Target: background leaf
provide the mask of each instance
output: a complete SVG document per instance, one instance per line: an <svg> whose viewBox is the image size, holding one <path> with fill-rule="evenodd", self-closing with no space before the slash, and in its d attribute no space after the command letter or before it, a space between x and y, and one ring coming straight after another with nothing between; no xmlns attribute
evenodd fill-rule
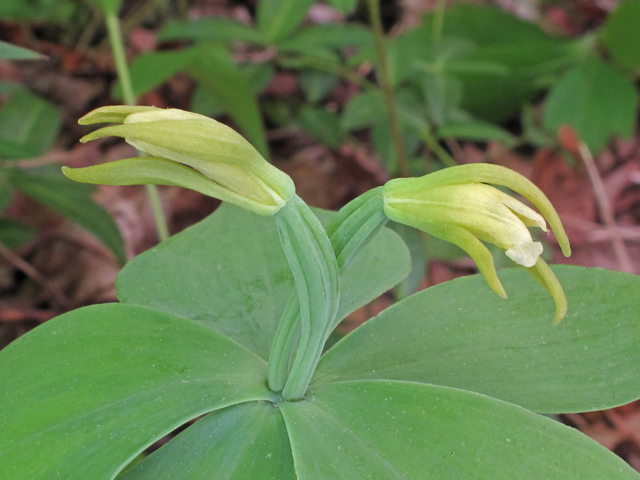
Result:
<svg viewBox="0 0 640 480"><path fill-rule="evenodd" d="M309 9L313 3L313 0L262 0L257 5L256 19L258 28L268 42L272 42L286 37L292 33L298 25L305 17Z"/></svg>
<svg viewBox="0 0 640 480"><path fill-rule="evenodd" d="M254 92L249 82L236 65L230 53L220 46L212 45L203 45L198 48L196 57L198 60L187 66L188 72L216 97L239 126L247 140L266 158L270 158L263 121Z"/></svg>
<svg viewBox="0 0 640 480"><path fill-rule="evenodd" d="M317 480L339 478L353 480L367 479L386 480L430 478L448 480L471 478L478 480L540 480L553 479L580 480L638 480L640 476L621 459L577 431L513 405L470 392L430 385L391 381L353 381L312 388L303 402L284 402L280 405L289 433L298 478Z"/></svg>
<svg viewBox="0 0 640 480"><path fill-rule="evenodd" d="M42 59L46 57L34 51L7 43L7 42L0 41L0 59L17 60L27 60Z"/></svg>
<svg viewBox="0 0 640 480"><path fill-rule="evenodd" d="M246 401L271 398L273 394L266 388L266 363L234 342L201 324L165 313L141 307L113 304L80 309L56 318L25 335L0 353L0 428L3 433L0 443L0 478L26 478L37 480L56 477L83 480L108 479L145 448L180 425L206 412Z"/></svg>
<svg viewBox="0 0 640 480"><path fill-rule="evenodd" d="M463 95L461 107L480 119L493 122L503 121L519 111L523 103L532 99L543 86L542 81L550 75L582 60L583 50L563 39L552 37L534 24L521 19L496 7L464 3L456 3L446 14L443 26L443 39L463 39L475 48L463 59L468 62L478 62L504 66L508 71L508 75L498 75L494 72L470 71L458 71L456 76L463 84ZM433 23L433 13L423 17L423 28L415 31L412 35L422 35L426 42L431 41L431 27Z"/></svg>
<svg viewBox="0 0 640 480"><path fill-rule="evenodd" d="M97 6L105 16L108 15L115 15L117 16L120 10L122 4L122 0L88 0Z"/></svg>
<svg viewBox="0 0 640 480"><path fill-rule="evenodd" d="M9 249L13 250L29 242L35 238L37 231L31 227L15 221L0 218L0 242Z"/></svg>
<svg viewBox="0 0 640 480"><path fill-rule="evenodd" d="M486 122L477 121L469 120L471 121L450 123L440 126L437 131L439 138L454 138L477 141L490 141L494 140L499 141L508 146L514 145L516 141L515 137L505 130L493 124Z"/></svg>
<svg viewBox="0 0 640 480"><path fill-rule="evenodd" d="M263 358L267 359L278 320L293 289L292 276L281 248L273 219L256 215L231 205L224 204L212 216L132 260L117 277L116 285L119 298L123 303L144 305L181 315L209 325L245 346ZM392 231L384 230L370 244L341 278L341 300L338 318L342 318L398 283L409 271L409 260L406 247ZM332 216L330 212L314 210L326 227Z"/></svg>
<svg viewBox="0 0 640 480"><path fill-rule="evenodd" d="M262 33L249 26L224 17L218 18L204 18L186 22L182 21L173 21L168 23L162 30L159 35L159 39L163 41L180 39L209 42L225 42L229 43L237 41L244 41L262 46L265 42Z"/></svg>
<svg viewBox="0 0 640 480"><path fill-rule="evenodd" d="M640 22L640 1L636 0L629 0L624 2L620 2L614 12L610 14L603 29L602 36L603 41L616 61L621 65L630 69L634 69L640 66L640 52L637 46L640 45L640 31L637 27Z"/></svg>
<svg viewBox="0 0 640 480"><path fill-rule="evenodd" d="M636 117L639 100L638 93L632 81L611 67L599 60L594 58L574 68L552 88L546 102L543 120L544 126L555 131L564 124L570 125L593 152L598 153L607 143L612 135L631 136L636 124Z"/></svg>
<svg viewBox="0 0 640 480"><path fill-rule="evenodd" d="M110 215L99 205L91 199L91 194L95 188L91 185L78 183L70 180L63 175L57 167L52 168L22 169L12 169L8 171L9 180L15 186L31 197L43 203L43 204L82 226L95 235L113 252L120 264L124 264L126 259L123 240L117 227Z"/></svg>
<svg viewBox="0 0 640 480"><path fill-rule="evenodd" d="M332 148L337 148L342 144L343 135L338 115L325 109L324 107L304 106L297 114L296 121L311 137Z"/></svg>
<svg viewBox="0 0 640 480"><path fill-rule="evenodd" d="M565 290L569 304L568 314L559 326L552 325L554 310L552 298L522 269L501 270L500 277L510 297L504 300L492 293L481 276L467 277L433 287L405 299L364 324L332 348L321 360L313 384L361 379L385 379L415 381L471 390L508 401L542 413L584 412L622 405L640 397L640 374L634 366L640 362L640 325L638 321L640 277L612 271L579 267L557 266L554 270Z"/></svg>
<svg viewBox="0 0 640 480"><path fill-rule="evenodd" d="M192 49L181 49L183 50L152 52L138 56L134 61L130 67L130 74L134 95L138 97L152 90L163 83L175 74L184 70L187 65L196 59L195 51ZM122 89L119 81L114 88L114 97L122 99Z"/></svg>
<svg viewBox="0 0 640 480"><path fill-rule="evenodd" d="M55 107L48 102L32 94L25 89L15 94L5 103L0 111L0 157L7 159L21 159L41 156L51 147L59 132L61 124L60 115Z"/></svg>

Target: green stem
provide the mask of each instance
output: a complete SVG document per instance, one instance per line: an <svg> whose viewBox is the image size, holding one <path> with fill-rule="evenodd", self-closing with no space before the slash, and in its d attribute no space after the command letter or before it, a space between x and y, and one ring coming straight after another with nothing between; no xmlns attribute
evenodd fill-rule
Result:
<svg viewBox="0 0 640 480"><path fill-rule="evenodd" d="M303 398L320 356L324 344L336 317L340 294L338 265L330 242L322 225L307 205L298 196L294 196L275 216L277 226L283 249L294 278L300 313L301 332L299 346L288 377L282 392L282 397L287 400L298 400ZM278 351L279 355L288 355L290 352Z"/></svg>
<svg viewBox="0 0 640 480"><path fill-rule="evenodd" d="M354 200L340 210L327 228L327 231L341 274L349 267L362 250L386 223L388 219L384 213L381 192L382 187L370 190ZM284 388L289 374L289 366L301 329L300 305L295 291L290 298L278 325L272 346L269 361L269 389L278 392ZM335 318L321 343L322 348L330 332L337 326L340 319ZM322 349L314 354L317 354L316 365Z"/></svg>
<svg viewBox="0 0 640 480"><path fill-rule="evenodd" d="M381 20L378 0L368 0L368 4L369 12L374 34L377 65L377 74L384 94L392 139L397 158L400 175L406 177L410 175L408 162L404 146L398 112L390 72L386 50L384 42L384 34Z"/></svg>
<svg viewBox="0 0 640 480"><path fill-rule="evenodd" d="M455 166L458 165L454 158L440 145L438 141L429 129L424 129L421 133L422 138L430 149L434 152L440 161L447 167Z"/></svg>
<svg viewBox="0 0 640 480"><path fill-rule="evenodd" d="M438 0L438 4L437 2L434 13L432 31L432 39L434 44L439 42L441 40L444 21L445 9L446 4L446 0Z"/></svg>
<svg viewBox="0 0 640 480"><path fill-rule="evenodd" d="M119 19L115 14L107 14L105 19L112 51L117 72L122 88L124 98L126 105L136 105L136 100L132 85L129 69L127 63ZM167 223L163 212L157 185L146 185L146 190L149 198L158 235L160 241L166 240L169 236Z"/></svg>

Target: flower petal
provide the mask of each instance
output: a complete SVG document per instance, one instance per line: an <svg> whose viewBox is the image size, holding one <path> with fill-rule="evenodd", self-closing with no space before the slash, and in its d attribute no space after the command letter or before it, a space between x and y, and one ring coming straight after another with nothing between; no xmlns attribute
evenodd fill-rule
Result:
<svg viewBox="0 0 640 480"><path fill-rule="evenodd" d="M279 210L281 206L269 206L237 194L219 185L195 170L191 168L175 162L161 158L153 157L141 157L125 159L85 168L74 168L62 167L63 174L72 180L84 183L114 185L141 185L148 184L182 186L201 193L242 207L263 215L273 215Z"/></svg>
<svg viewBox="0 0 640 480"><path fill-rule="evenodd" d="M483 163L477 163L450 167L416 179L401 179L409 187L412 183L415 190L446 185L480 182L484 183L504 186L524 196L539 210L549 223L565 256L570 256L571 252L569 241L556 210L541 190L526 178L519 174L507 168L501 166Z"/></svg>
<svg viewBox="0 0 640 480"><path fill-rule="evenodd" d="M448 242L452 243L465 251L474 261L490 287L493 291L503 298L507 298L507 295L497 275L491 254L484 244L469 231L456 225L444 225L440 223L426 221L418 217L396 209L391 205L385 202L384 209L385 213L391 220L417 228L429 234Z"/></svg>
<svg viewBox="0 0 640 480"><path fill-rule="evenodd" d="M563 288L555 275L551 269L542 258L538 258L537 262L533 267L528 269L533 275L545 288L553 298L556 306L556 311L554 321L554 325L558 325L566 315L568 308L568 303Z"/></svg>
<svg viewBox="0 0 640 480"><path fill-rule="evenodd" d="M145 106L136 106L118 105L116 106L107 106L96 109L88 113L78 120L79 125L88 125L98 123L124 123L127 117L132 114L150 111L160 111L161 109L155 107Z"/></svg>
<svg viewBox="0 0 640 480"><path fill-rule="evenodd" d="M536 263L544 248L540 242L527 242L529 243L518 244L505 251L505 254L515 262L526 267L533 267Z"/></svg>

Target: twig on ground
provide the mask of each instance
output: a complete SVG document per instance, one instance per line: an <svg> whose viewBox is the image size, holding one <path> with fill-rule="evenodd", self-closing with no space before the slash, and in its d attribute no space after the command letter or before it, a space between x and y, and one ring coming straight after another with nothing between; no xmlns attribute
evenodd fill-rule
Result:
<svg viewBox="0 0 640 480"><path fill-rule="evenodd" d="M580 140L578 147L578 151L582 160L591 183L593 187L601 217L607 229L610 233L612 245L620 270L630 273L634 273L632 264L625 244L614 217L612 207L597 167L592 155L586 144Z"/></svg>

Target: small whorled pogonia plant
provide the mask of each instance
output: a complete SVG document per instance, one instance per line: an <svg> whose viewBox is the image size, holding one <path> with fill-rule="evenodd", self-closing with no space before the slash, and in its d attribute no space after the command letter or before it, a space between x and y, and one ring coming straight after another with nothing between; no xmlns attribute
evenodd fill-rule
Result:
<svg viewBox="0 0 640 480"><path fill-rule="evenodd" d="M418 179L396 179L355 199L337 214L311 209L296 195L291 180L260 157L236 132L210 119L185 112L144 107L104 107L84 116L83 123L118 122L85 137L120 136L149 156L82 169L65 169L65 175L79 181L121 185L151 183L185 186L227 201L214 215L131 261L117 277L118 304L90 306L58 317L24 335L0 353L0 480L29 479L129 480L292 479L636 479L640 476L620 459L581 434L539 414L595 410L623 404L640 397L639 278L628 274L576 267L548 268L526 226L547 227L542 215L487 184L503 185L525 196L546 217L566 254L569 247L558 217L546 198L527 180L503 168L489 165L461 165ZM411 225L463 247L477 263L492 290L505 297L502 281L509 285L510 299L497 299L478 276L455 280L410 296L373 318L322 354L326 340L341 319L402 280L409 270L407 248L393 232L383 228L388 219ZM483 241L496 244L537 278L557 304L554 317L548 296L519 268L497 274ZM190 425L148 457L140 453L177 428Z"/></svg>

